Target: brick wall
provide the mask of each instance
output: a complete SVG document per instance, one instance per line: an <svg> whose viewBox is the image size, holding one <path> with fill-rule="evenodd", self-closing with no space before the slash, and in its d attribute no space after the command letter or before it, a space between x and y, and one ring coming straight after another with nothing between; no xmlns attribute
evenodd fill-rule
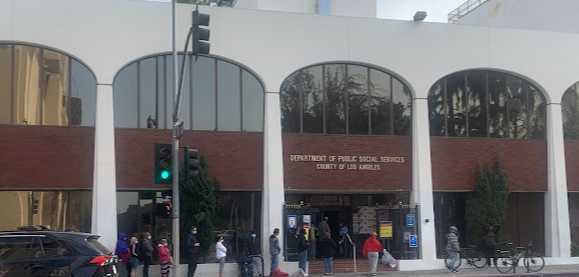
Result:
<svg viewBox="0 0 579 277"><path fill-rule="evenodd" d="M0 189L91 189L93 180L94 146L94 128L74 127L22 126L0 125Z"/></svg>
<svg viewBox="0 0 579 277"><path fill-rule="evenodd" d="M579 141L567 140L565 142L565 146L566 168L568 189L570 191L579 192Z"/></svg>
<svg viewBox="0 0 579 277"><path fill-rule="evenodd" d="M286 189L291 190L311 191L322 190L331 190L342 193L372 191L408 191L411 186L411 144L410 137L394 136L347 136L341 135L283 134L284 171ZM368 163L331 161L329 156L347 156L405 157L404 163L388 163L372 162ZM290 161L290 155L311 155L326 156L326 161ZM365 170L339 169L340 164L350 164L370 166ZM334 169L327 168L326 164L337 164L338 168ZM380 170L376 169L375 165L380 165ZM325 168L317 168L318 164Z"/></svg>
<svg viewBox="0 0 579 277"><path fill-rule="evenodd" d="M262 134L258 133L216 132L199 132L185 131L181 144L181 146L195 146L207 160L210 175L216 178L222 190L261 190L263 166ZM170 131L166 130L131 129L115 129L117 184L120 189L161 188L169 188L169 185L159 185L153 184L154 154L154 143L170 143Z"/></svg>
<svg viewBox="0 0 579 277"><path fill-rule="evenodd" d="M468 191L473 189L476 173L479 166L492 165L497 160L501 163L509 178L511 191L547 191L547 152L546 141L536 140L524 141L520 140L477 138L459 138L431 137L431 142L433 185L434 189L440 191Z"/></svg>

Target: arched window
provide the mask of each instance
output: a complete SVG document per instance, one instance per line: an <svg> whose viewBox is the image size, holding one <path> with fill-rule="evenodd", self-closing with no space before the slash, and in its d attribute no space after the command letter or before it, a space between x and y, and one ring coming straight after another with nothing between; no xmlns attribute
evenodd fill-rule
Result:
<svg viewBox="0 0 579 277"><path fill-rule="evenodd" d="M180 118L184 123L184 128L192 130L221 131L236 131L259 132L263 131L263 113L264 89L257 77L247 69L241 66L217 57L201 56L196 59L188 55L188 65L185 69L183 84L182 100L180 108ZM114 82L114 92L115 126L121 128L148 128L171 129L172 125L173 99L173 57L169 54L160 54L135 61L124 67L116 76ZM179 69L185 55L179 54Z"/></svg>
<svg viewBox="0 0 579 277"><path fill-rule="evenodd" d="M522 139L544 139L546 123L545 102L543 94L531 83L518 77L502 72L487 70L468 70L449 75L436 82L431 89L428 97L430 114L430 129L432 136L475 137L488 137Z"/></svg>
<svg viewBox="0 0 579 277"><path fill-rule="evenodd" d="M29 45L0 42L0 124L35 125L74 126L94 126L96 105L96 79L90 70L78 60L55 50Z"/></svg>
<svg viewBox="0 0 579 277"><path fill-rule="evenodd" d="M411 114L411 94L409 88L395 77L379 69L364 65L341 63L325 63L304 68L290 75L282 84L280 94L281 100L282 128L284 132L299 133L344 134L365 135L406 135L410 134Z"/></svg>
<svg viewBox="0 0 579 277"><path fill-rule="evenodd" d="M567 90L563 96L561 104L562 109L564 132L565 139L575 140L579 140L579 89L578 87L579 83L576 83Z"/></svg>

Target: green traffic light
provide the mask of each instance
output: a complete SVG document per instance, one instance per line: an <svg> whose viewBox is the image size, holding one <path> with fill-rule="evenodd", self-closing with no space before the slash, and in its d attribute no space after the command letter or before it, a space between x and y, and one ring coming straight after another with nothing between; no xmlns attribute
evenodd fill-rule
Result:
<svg viewBox="0 0 579 277"><path fill-rule="evenodd" d="M161 170L160 177L164 180L165 180L169 179L170 175L170 172L167 170L163 170L162 172Z"/></svg>

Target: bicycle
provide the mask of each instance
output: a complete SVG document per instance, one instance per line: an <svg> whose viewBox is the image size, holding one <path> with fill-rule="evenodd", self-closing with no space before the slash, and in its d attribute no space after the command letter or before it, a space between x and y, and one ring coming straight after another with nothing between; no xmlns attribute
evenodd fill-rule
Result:
<svg viewBox="0 0 579 277"><path fill-rule="evenodd" d="M449 259L448 252L445 258L445 264L448 270L452 272L457 270L461 267L463 258L467 264L475 268L480 269L484 268L487 264L487 260L485 256L474 246L469 246L471 247L463 248L457 253L458 257L454 263Z"/></svg>
<svg viewBox="0 0 579 277"><path fill-rule="evenodd" d="M513 247L512 242L506 245L511 249L505 250L497 250L497 261L495 265L498 272L503 273L517 272L516 268L519 266L519 263L522 259L523 266L528 273L541 271L545 267L545 262L543 257L534 253L533 248L532 242L529 242L528 247Z"/></svg>

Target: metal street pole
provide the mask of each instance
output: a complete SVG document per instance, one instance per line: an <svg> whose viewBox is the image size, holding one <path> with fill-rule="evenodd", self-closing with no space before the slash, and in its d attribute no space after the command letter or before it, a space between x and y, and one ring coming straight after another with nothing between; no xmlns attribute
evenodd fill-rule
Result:
<svg viewBox="0 0 579 277"><path fill-rule="evenodd" d="M172 208L172 240L173 244L174 272L174 276L180 276L179 272L180 256L180 234L179 211L180 208L179 203L179 140L180 136L178 118L178 111L174 110L172 140L173 173L172 200L173 203ZM176 0L172 0L172 40L173 62L173 107L178 110L178 99L177 95L178 89L178 61L176 41Z"/></svg>

